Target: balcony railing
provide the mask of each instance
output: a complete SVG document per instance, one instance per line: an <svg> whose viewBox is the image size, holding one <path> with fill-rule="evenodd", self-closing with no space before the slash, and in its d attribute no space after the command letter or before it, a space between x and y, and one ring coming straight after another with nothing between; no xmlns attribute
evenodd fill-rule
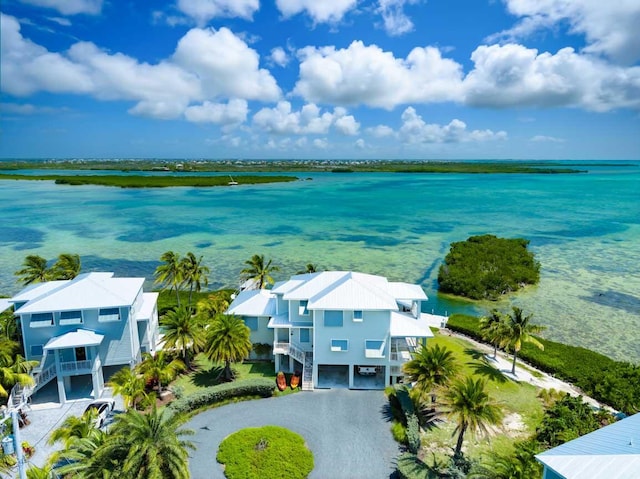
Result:
<svg viewBox="0 0 640 479"><path fill-rule="evenodd" d="M304 365L305 355L305 351L298 347L288 342L274 342L273 351L274 354L284 354L289 355Z"/></svg>
<svg viewBox="0 0 640 479"><path fill-rule="evenodd" d="M84 360L82 361L78 361L64 362L60 363L62 373L78 374L91 373L92 369L92 360Z"/></svg>

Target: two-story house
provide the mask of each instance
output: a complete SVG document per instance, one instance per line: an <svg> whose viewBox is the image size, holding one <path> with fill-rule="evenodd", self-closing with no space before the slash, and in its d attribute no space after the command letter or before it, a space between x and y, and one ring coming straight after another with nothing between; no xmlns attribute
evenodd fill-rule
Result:
<svg viewBox="0 0 640 479"><path fill-rule="evenodd" d="M104 368L113 367L132 366L140 361L142 352L154 352L158 337L157 293L143 293L144 278L115 278L112 272L93 272L80 275L71 280L52 281L30 285L7 302L14 306L15 315L20 319L25 355L28 360L36 360L40 365L33 370L36 383L33 393L53 379L57 380L58 395L61 403L66 402L68 394L73 391L73 378L91 380L93 398L100 398L104 388Z"/></svg>
<svg viewBox="0 0 640 479"><path fill-rule="evenodd" d="M384 277L354 272L329 271L293 276L290 280L275 284L272 290L241 291L228 308L228 313L240 316L251 331L251 342L272 343L276 371L303 371L303 389L343 386L356 389L381 389L403 377L402 365L411 359L411 353L422 339L433 336L421 308L427 297L420 286L401 282L390 282Z"/></svg>

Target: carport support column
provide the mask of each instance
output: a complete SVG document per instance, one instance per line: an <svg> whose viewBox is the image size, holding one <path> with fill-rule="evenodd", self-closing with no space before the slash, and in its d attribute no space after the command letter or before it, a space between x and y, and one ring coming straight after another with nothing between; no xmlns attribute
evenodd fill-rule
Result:
<svg viewBox="0 0 640 479"><path fill-rule="evenodd" d="M354 389L354 371L356 367L355 365L351 364L348 367L349 385L349 389Z"/></svg>
<svg viewBox="0 0 640 479"><path fill-rule="evenodd" d="M63 375L62 377L61 363L59 354L59 350L54 350L54 354L56 370L56 376L57 384L58 388L59 400L61 404L65 404L66 400L65 383Z"/></svg>
<svg viewBox="0 0 640 479"><path fill-rule="evenodd" d="M274 361L275 367L275 371L276 373L280 371L280 366L281 354L275 354L275 363Z"/></svg>

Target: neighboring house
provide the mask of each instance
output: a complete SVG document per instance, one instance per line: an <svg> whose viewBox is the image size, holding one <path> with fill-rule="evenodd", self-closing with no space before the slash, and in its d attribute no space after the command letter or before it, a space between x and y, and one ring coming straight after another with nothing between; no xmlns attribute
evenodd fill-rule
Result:
<svg viewBox="0 0 640 479"><path fill-rule="evenodd" d="M537 455L536 459L544 465L543 479L635 479L640 478L640 413L638 413Z"/></svg>
<svg viewBox="0 0 640 479"><path fill-rule="evenodd" d="M143 293L144 278L114 278L113 273L103 272L80 274L74 279L32 284L9 300L20 320L26 359L41 363L33 370L36 384L32 394L55 378L57 382L59 400L63 404L73 389L72 377L84 376L92 382L93 397L99 398L104 388L103 368L111 366L131 366L141 361L142 352L154 352L158 337L157 293Z"/></svg>
<svg viewBox="0 0 640 479"><path fill-rule="evenodd" d="M341 385L357 389L381 389L403 378L402 365L409 360L420 339L433 336L421 307L427 297L420 286L401 282L390 282L384 277L354 272L328 271L294 276L288 281L278 283L270 290L250 290L240 292L228 309L228 313L240 316L251 331L251 342L272 344L276 371L303 371L303 390Z"/></svg>

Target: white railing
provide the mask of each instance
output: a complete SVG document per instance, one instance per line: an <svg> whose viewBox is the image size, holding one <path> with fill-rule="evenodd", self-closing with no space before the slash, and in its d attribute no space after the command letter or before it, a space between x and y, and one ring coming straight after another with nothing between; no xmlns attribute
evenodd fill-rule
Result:
<svg viewBox="0 0 640 479"><path fill-rule="evenodd" d="M77 361L65 362L60 363L62 372L91 372L92 364L92 360L85 360L81 361Z"/></svg>
<svg viewBox="0 0 640 479"><path fill-rule="evenodd" d="M273 349L273 353L276 354L289 354L289 343L287 342L274 342Z"/></svg>
<svg viewBox="0 0 640 479"><path fill-rule="evenodd" d="M305 361L305 352L301 349L292 344L289 344L289 355L304 365Z"/></svg>
<svg viewBox="0 0 640 479"><path fill-rule="evenodd" d="M35 381L34 392L38 390L49 382L52 378L56 376L55 363L39 373L34 377Z"/></svg>
<svg viewBox="0 0 640 479"><path fill-rule="evenodd" d="M393 361L406 362L410 360L411 360L411 355L410 351L407 350L403 351L391 352L391 360Z"/></svg>

